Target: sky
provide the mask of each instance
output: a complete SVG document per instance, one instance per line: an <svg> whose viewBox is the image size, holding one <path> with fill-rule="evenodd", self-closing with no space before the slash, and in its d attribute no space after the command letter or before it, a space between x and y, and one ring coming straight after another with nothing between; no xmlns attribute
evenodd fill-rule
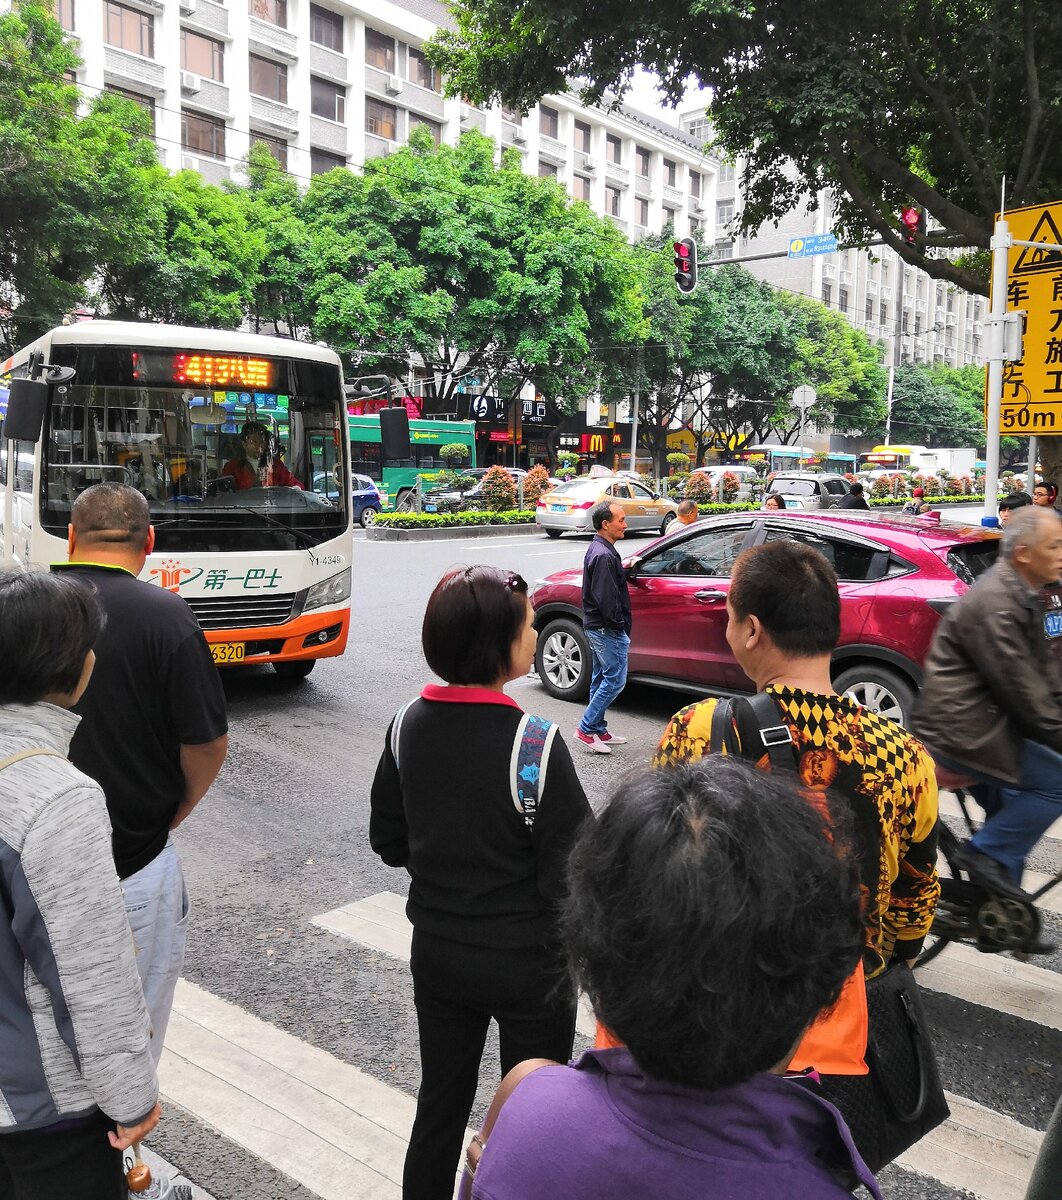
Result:
<svg viewBox="0 0 1062 1200"><path fill-rule="evenodd" d="M691 109L700 104L706 103L707 93L695 86L689 88L682 104L676 109L666 106L663 95L657 90L659 81L656 75L640 67L635 73L630 91L625 95L625 100L630 106L648 114L657 116L669 124L678 125L678 113Z"/></svg>

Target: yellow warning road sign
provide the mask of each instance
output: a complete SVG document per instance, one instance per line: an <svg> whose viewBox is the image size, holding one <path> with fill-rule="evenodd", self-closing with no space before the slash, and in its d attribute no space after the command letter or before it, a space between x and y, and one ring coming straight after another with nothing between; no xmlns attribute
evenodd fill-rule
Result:
<svg viewBox="0 0 1062 1200"><path fill-rule="evenodd" d="M1024 310L1022 360L1004 364L1000 433L1004 436L1062 436L1062 252L1024 246L1011 246L1008 258L1007 310ZM1062 202L1011 211L1004 214L1014 240L1062 244Z"/></svg>

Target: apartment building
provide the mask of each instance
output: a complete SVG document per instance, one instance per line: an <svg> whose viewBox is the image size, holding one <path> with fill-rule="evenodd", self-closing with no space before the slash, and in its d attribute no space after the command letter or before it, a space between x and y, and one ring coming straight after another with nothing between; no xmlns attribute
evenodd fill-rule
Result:
<svg viewBox="0 0 1062 1200"><path fill-rule="evenodd" d="M57 16L77 41L83 64L75 80L91 96L104 89L122 92L150 112L161 157L170 170L193 169L215 184L232 175L253 140L263 142L284 169L302 181L340 165L356 169L406 142L414 125L426 125L438 143L454 143L463 131L476 128L518 152L527 173L556 177L572 196L612 219L632 240L672 224L678 236L706 228L716 209L716 164L689 133L626 107L585 109L571 96L548 98L524 116L500 107L486 109L443 97L440 76L423 55L422 45L448 17L439 0L364 0L359 4L321 0L55 0Z"/></svg>
<svg viewBox="0 0 1062 1200"><path fill-rule="evenodd" d="M905 263L895 252L885 246L866 250L852 249L803 258L780 257L745 264L749 271L773 286L815 298L843 314L852 325L886 347L885 361L889 366L907 362L960 366L983 363L983 340L988 301L935 279ZM764 226L754 237L740 238L732 231L735 218L740 211L742 195L740 171L722 163L718 170L714 219L716 256L722 258L787 251L792 239L828 232L832 227L831 194L822 192L815 207L806 202L786 215L777 226ZM701 143L711 138L710 124L702 109L681 116L680 125Z"/></svg>

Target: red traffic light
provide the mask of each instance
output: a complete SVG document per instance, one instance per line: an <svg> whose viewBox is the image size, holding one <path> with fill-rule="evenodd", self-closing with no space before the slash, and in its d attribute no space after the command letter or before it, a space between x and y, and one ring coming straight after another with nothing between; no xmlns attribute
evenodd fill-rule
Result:
<svg viewBox="0 0 1062 1200"><path fill-rule="evenodd" d="M901 210L900 219L900 231L906 244L914 247L925 234L925 218L924 211L916 206L908 205Z"/></svg>
<svg viewBox="0 0 1062 1200"><path fill-rule="evenodd" d="M692 238L685 238L673 242L675 278L679 290L687 295L697 287L697 259L696 244Z"/></svg>

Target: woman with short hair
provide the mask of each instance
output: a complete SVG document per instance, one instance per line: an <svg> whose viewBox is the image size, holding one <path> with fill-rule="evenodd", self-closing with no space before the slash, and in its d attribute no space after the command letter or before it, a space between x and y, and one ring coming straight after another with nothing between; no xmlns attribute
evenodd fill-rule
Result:
<svg viewBox="0 0 1062 1200"><path fill-rule="evenodd" d="M432 592L423 622L422 643L427 664L446 684L430 684L391 723L371 791L370 843L386 864L407 869L411 880L406 910L413 927L411 965L418 1022L422 1075L417 1111L404 1167L403 1200L451 1200L464 1131L474 1099L487 1029L492 1016L499 1024L502 1073L527 1057L569 1058L574 1038L575 996L567 981L556 922L565 892L566 857L590 809L557 726L527 715L502 689L528 673L537 642L526 583L519 575L486 565L449 570Z"/></svg>
<svg viewBox="0 0 1062 1200"><path fill-rule="evenodd" d="M805 1031L821 1010L833 1004L860 957L863 939L857 865L848 845L842 813L808 798L785 776L764 774L740 759L715 757L640 773L621 783L595 822L584 827L573 853L563 929L575 977L590 998L597 1017L622 1044L588 1051L572 1066L545 1066L524 1075L489 1130L471 1190L475 1200L593 1200L710 1197L714 1200L845 1200L851 1193L839 1180L854 1175L880 1200L879 1192L840 1115L805 1076L787 1076L786 1067Z"/></svg>
<svg viewBox="0 0 1062 1200"><path fill-rule="evenodd" d="M106 617L94 595L80 581L60 574L0 570L0 885L4 913L0 931L0 1197L61 1197L65 1200L127 1200L121 1151L147 1134L159 1120L158 1086L150 1044L151 1033L111 847L111 830L102 789L68 763L68 745L80 718L68 711L84 692L94 665L93 647Z"/></svg>

